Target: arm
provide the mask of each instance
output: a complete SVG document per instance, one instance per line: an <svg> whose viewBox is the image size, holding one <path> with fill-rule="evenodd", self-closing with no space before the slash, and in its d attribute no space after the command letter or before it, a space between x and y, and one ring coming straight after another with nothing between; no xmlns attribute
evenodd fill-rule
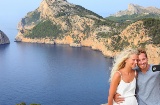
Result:
<svg viewBox="0 0 160 105"><path fill-rule="evenodd" d="M119 83L121 78L121 75L117 72L116 72L113 77L110 84L109 94L108 99L108 105L113 105L113 99L117 89Z"/></svg>
<svg viewBox="0 0 160 105"><path fill-rule="evenodd" d="M124 99L125 98L121 97L122 96L118 93L117 92L114 96L114 100L117 104L122 103L123 103Z"/></svg>

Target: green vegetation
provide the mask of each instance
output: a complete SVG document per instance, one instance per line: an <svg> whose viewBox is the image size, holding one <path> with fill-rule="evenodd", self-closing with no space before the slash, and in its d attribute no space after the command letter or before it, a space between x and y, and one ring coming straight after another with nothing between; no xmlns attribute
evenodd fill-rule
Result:
<svg viewBox="0 0 160 105"><path fill-rule="evenodd" d="M90 31L91 30L89 26L87 25L86 25L83 32L86 36L85 35L84 39L89 37Z"/></svg>
<svg viewBox="0 0 160 105"><path fill-rule="evenodd" d="M95 27L98 27L104 25L108 26L112 28L115 28L120 31L126 28L130 23L125 23L117 22L107 19L104 20L106 21L103 21L99 19L100 20L95 20L95 25L94 23Z"/></svg>
<svg viewBox="0 0 160 105"><path fill-rule="evenodd" d="M103 18L103 17L95 13L94 12L84 8L85 7L79 6L81 5L77 5L73 8L78 11L78 15L82 16L89 15L93 15L99 18Z"/></svg>
<svg viewBox="0 0 160 105"><path fill-rule="evenodd" d="M15 104L18 105L28 105L24 102L19 103L21 104ZM29 104L32 105L40 105L42 104L31 103L33 104Z"/></svg>
<svg viewBox="0 0 160 105"><path fill-rule="evenodd" d="M120 34L121 33L118 33L113 31L111 32L101 32L97 33L97 39L100 38L107 38L107 39L112 37L112 36Z"/></svg>
<svg viewBox="0 0 160 105"><path fill-rule="evenodd" d="M121 22L130 23L146 18L152 18L159 19L160 17L160 15L152 14L135 14L131 15L124 15L119 17L111 16L110 16L105 19L113 20L111 21Z"/></svg>
<svg viewBox="0 0 160 105"><path fill-rule="evenodd" d="M112 39L110 46L106 45L106 47L110 50L115 51L119 51L123 50L123 48L127 47L129 44L128 40L122 40L122 38L118 35L110 38Z"/></svg>
<svg viewBox="0 0 160 105"><path fill-rule="evenodd" d="M125 23L121 23L115 22L107 19L105 21L97 20L96 20L94 25L95 27L99 27L103 25L106 26L110 27L110 30L107 32L108 31L102 32L97 33L97 39L100 38L109 38L116 35L119 35L121 31L125 29L125 28L129 25Z"/></svg>
<svg viewBox="0 0 160 105"><path fill-rule="evenodd" d="M21 21L25 24L29 24L27 25L34 23L35 23L39 20L40 16L40 12L34 11L35 12L31 12L26 15L29 16L24 19Z"/></svg>
<svg viewBox="0 0 160 105"><path fill-rule="evenodd" d="M69 16L71 14L82 16L88 15L92 15L98 17L99 18L103 18L103 17L87 9L86 9L83 7L79 5L75 5L74 7L67 5L63 5L62 9L61 9L59 13L58 11L58 13L55 17L57 18L63 16ZM56 3L54 4L53 5L53 6L57 4ZM68 12L69 11L71 12Z"/></svg>
<svg viewBox="0 0 160 105"><path fill-rule="evenodd" d="M72 35L72 36L74 43L79 44L81 42L81 38L77 35Z"/></svg>
<svg viewBox="0 0 160 105"><path fill-rule="evenodd" d="M46 38L44 37L57 38L62 33L62 29L61 31L60 26L56 25L55 25L49 20L45 20L47 21L41 22L34 27L31 31L27 31L29 32L25 35L25 37L34 38Z"/></svg>
<svg viewBox="0 0 160 105"><path fill-rule="evenodd" d="M147 19L143 19L144 24L145 28L149 31L149 37L151 37L152 38L151 43L156 44L160 44L160 19L157 19L149 18Z"/></svg>

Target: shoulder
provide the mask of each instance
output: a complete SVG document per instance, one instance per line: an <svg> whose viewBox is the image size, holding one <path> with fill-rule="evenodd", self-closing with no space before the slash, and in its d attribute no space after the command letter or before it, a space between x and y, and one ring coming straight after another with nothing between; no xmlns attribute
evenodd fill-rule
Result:
<svg viewBox="0 0 160 105"><path fill-rule="evenodd" d="M154 65L152 64L148 64L150 68Z"/></svg>
<svg viewBox="0 0 160 105"><path fill-rule="evenodd" d="M114 76L119 77L121 77L121 72L120 71L116 71L114 75Z"/></svg>
<svg viewBox="0 0 160 105"><path fill-rule="evenodd" d="M114 73L116 74L113 75L113 80L115 80L118 81L116 80L120 81L121 77L121 72L118 71Z"/></svg>

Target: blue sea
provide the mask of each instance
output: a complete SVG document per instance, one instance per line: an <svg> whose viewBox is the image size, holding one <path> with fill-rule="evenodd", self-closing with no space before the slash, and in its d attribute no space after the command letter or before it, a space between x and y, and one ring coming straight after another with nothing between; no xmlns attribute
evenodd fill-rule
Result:
<svg viewBox="0 0 160 105"><path fill-rule="evenodd" d="M108 81L110 70L111 65L112 67L112 59L104 57L100 51L95 51L88 47L75 48L67 45L59 45L43 44L14 42L14 38L17 34L15 30L9 30L12 32L5 32L9 38L11 43L6 45L0 45L0 105L15 105L19 103L24 102L28 105L32 103L35 103L43 105L99 105L107 102L109 84Z"/></svg>

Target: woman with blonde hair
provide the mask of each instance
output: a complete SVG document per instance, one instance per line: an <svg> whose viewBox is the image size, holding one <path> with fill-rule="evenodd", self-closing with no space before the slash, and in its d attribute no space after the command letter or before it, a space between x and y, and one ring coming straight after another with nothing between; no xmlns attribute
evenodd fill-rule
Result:
<svg viewBox="0 0 160 105"><path fill-rule="evenodd" d="M123 51L119 54L119 55L115 57L114 61L113 66L110 77L110 86L108 100L108 105L138 105L135 95L136 83L136 76L137 74L135 70L132 70L136 67L138 58L138 50L134 49L128 49ZM122 103L118 103L114 102L113 98L116 93L122 94L120 95L125 98L125 101Z"/></svg>

